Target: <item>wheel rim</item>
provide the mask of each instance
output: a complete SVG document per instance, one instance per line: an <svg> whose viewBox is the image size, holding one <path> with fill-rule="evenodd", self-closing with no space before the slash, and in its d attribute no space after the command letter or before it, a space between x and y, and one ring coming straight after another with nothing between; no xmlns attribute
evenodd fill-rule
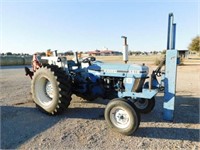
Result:
<svg viewBox="0 0 200 150"><path fill-rule="evenodd" d="M46 88L46 93L52 100L53 96L53 87L50 81L48 80L47 79L45 90Z"/></svg>
<svg viewBox="0 0 200 150"><path fill-rule="evenodd" d="M37 99L39 102L40 103L44 106L46 106L50 105L53 101L54 92L52 91L54 91L53 86L49 79L46 77L43 76L39 78L35 83L35 92Z"/></svg>
<svg viewBox="0 0 200 150"><path fill-rule="evenodd" d="M120 107L116 107L112 109L110 113L110 117L111 121L115 126L119 128L123 128L123 129L128 127L130 123L130 117L128 112L124 109Z"/></svg>
<svg viewBox="0 0 200 150"><path fill-rule="evenodd" d="M148 99L140 99L138 100L134 103L137 108L141 109L145 109L148 105L149 102Z"/></svg>

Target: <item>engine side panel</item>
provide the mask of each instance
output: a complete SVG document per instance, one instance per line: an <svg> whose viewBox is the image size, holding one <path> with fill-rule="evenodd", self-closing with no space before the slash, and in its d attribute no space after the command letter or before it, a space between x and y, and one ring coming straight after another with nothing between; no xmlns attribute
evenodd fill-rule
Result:
<svg viewBox="0 0 200 150"><path fill-rule="evenodd" d="M127 64L114 64L100 63L96 63L98 64L94 64L88 67L88 72L93 73L96 75L102 76L119 77L137 78L143 78L147 77L149 70L147 66L139 65L131 64L133 65Z"/></svg>

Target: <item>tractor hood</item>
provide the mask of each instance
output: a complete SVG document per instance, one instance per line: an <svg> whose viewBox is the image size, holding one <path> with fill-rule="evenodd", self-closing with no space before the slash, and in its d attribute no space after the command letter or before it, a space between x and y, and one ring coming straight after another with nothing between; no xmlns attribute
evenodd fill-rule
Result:
<svg viewBox="0 0 200 150"><path fill-rule="evenodd" d="M147 66L135 64L117 64L107 63L99 62L95 62L90 66L88 68L88 72L95 74L95 75L106 76L120 77L137 78L147 77L149 70L149 68Z"/></svg>

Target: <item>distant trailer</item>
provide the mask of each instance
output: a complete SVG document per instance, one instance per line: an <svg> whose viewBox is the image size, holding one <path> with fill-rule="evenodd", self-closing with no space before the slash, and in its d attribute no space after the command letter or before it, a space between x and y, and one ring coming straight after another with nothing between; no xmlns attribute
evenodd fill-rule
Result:
<svg viewBox="0 0 200 150"><path fill-rule="evenodd" d="M189 50L178 50L178 54L179 56L177 57L182 58L187 58L189 54Z"/></svg>

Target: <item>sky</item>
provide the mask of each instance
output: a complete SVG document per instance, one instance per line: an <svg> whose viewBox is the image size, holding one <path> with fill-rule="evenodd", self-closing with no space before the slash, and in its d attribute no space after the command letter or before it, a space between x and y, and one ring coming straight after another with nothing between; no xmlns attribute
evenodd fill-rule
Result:
<svg viewBox="0 0 200 150"><path fill-rule="evenodd" d="M54 50L58 50L58 52L63 52L71 50L80 52L81 51L90 51L98 49L105 49L121 51L123 48L123 40L121 36L127 36L128 40L129 50L134 51L161 51L166 49L167 41L167 36L168 14L172 12L174 15L174 21L177 25L176 40L176 49L186 49L194 36L200 35L200 0L150 0L146 1L142 0L90 0L0 0L0 53L10 52L15 53L27 53L32 54L36 52L43 52L49 49Z"/></svg>

